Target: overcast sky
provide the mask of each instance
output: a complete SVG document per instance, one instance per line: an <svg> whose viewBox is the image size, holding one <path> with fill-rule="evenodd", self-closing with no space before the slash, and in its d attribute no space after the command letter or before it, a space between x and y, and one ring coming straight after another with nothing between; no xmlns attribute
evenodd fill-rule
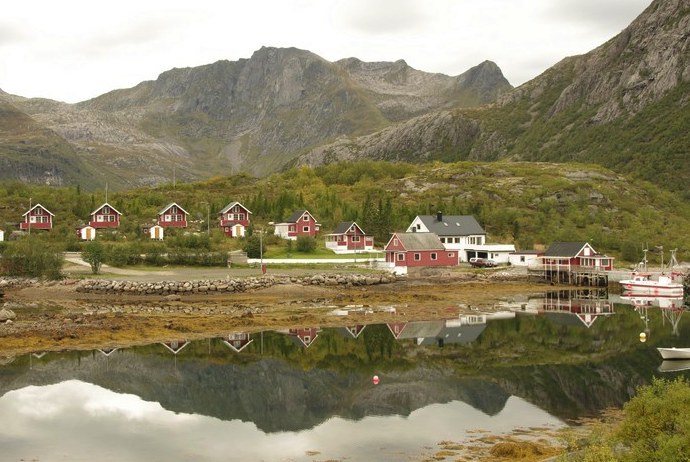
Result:
<svg viewBox="0 0 690 462"><path fill-rule="evenodd" d="M49 98L72 103L89 99L114 89L131 87L142 81L156 79L159 74L172 68L199 66L223 59L233 61L249 57L262 46L295 47L311 51L330 61L354 56L364 61L393 61L404 59L410 66L423 71L457 75L487 59L496 62L510 83L517 86L534 77L565 57L587 52L619 33L650 4L652 0L246 0L240 1L180 0L23 0L3 3L0 19L0 89L19 96Z"/></svg>

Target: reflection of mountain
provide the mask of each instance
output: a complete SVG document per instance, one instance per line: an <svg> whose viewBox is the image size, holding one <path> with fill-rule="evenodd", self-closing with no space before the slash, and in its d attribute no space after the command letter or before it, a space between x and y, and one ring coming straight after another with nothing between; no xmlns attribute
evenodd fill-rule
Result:
<svg viewBox="0 0 690 462"><path fill-rule="evenodd" d="M641 345L637 337L642 326L638 313L624 306L587 329L552 323L546 316L514 316L507 319L488 319L482 315L437 321L358 326L347 329L298 329L293 332L234 333L217 339L189 342L179 339L176 345L157 345L109 351L51 353L21 357L0 368L0 395L25 386L50 384L76 378L119 392L135 394L145 400L158 402L170 411L208 415L221 419L250 421L266 432L308 429L335 415L356 420L367 415L408 414L429 404L460 400L490 416L501 412L509 396L516 395L563 419L593 414L609 406L620 406L631 397L637 385L648 383L660 364L654 342L669 343L661 334ZM690 331L680 324L678 342L690 342ZM376 373L381 379L379 385L372 385L371 377ZM652 320L659 325L662 315L657 310ZM309 349L304 346L305 334L311 339ZM297 343L293 341L298 334L304 337Z"/></svg>
<svg viewBox="0 0 690 462"><path fill-rule="evenodd" d="M489 415L495 415L503 408L509 396L497 386L483 380L459 379L443 372L425 368L381 374L382 382L378 387L371 384L370 377L352 373L340 374L318 368L306 371L299 367L274 358L262 359L247 365L221 364L206 360L186 361L159 354L142 355L131 350L119 350L110 356L98 355L53 354L51 360L37 365L8 369L0 376L0 394L32 384L45 385L75 378L122 393L134 394L147 401L156 401L170 411L206 415L225 420L251 421L266 432L299 430L312 427L335 415L356 420L367 415L408 415L413 411L430 404L461 400Z"/></svg>

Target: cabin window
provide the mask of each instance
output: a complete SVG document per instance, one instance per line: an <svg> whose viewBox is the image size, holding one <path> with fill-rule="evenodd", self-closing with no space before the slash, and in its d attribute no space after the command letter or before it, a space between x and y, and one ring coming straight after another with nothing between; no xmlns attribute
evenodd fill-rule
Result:
<svg viewBox="0 0 690 462"><path fill-rule="evenodd" d="M404 261L405 257L403 253L398 253L397 256L397 260L400 261Z"/></svg>
<svg viewBox="0 0 690 462"><path fill-rule="evenodd" d="M445 244L446 242L446 238L444 237L440 237L440 239L441 243Z"/></svg>
<svg viewBox="0 0 690 462"><path fill-rule="evenodd" d="M454 258L455 256L454 252L449 252L448 254L448 258Z"/></svg>
<svg viewBox="0 0 690 462"><path fill-rule="evenodd" d="M351 237L352 242L360 242L360 236L356 235L352 236Z"/></svg>
<svg viewBox="0 0 690 462"><path fill-rule="evenodd" d="M419 253L414 253L414 260L417 261L421 261L421 254Z"/></svg>
<svg viewBox="0 0 690 462"><path fill-rule="evenodd" d="M398 239L396 238L394 238L393 243L394 246L398 246L399 244Z"/></svg>
<svg viewBox="0 0 690 462"><path fill-rule="evenodd" d="M303 228L303 232L308 233L310 230L309 226L304 226Z"/></svg>
<svg viewBox="0 0 690 462"><path fill-rule="evenodd" d="M309 216L305 214L302 219L304 220L302 221L309 221Z"/></svg>
<svg viewBox="0 0 690 462"><path fill-rule="evenodd" d="M438 260L437 259L437 253L433 252L430 255L432 261Z"/></svg>
<svg viewBox="0 0 690 462"><path fill-rule="evenodd" d="M421 229L421 224L418 223L416 226L416 229L419 230Z"/></svg>

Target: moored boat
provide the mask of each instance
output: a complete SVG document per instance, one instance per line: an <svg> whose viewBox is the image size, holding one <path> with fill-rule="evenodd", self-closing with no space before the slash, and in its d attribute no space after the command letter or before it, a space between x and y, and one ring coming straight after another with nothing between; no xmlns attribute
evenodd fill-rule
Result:
<svg viewBox="0 0 690 462"><path fill-rule="evenodd" d="M690 348L680 348L672 347L668 348L662 347L657 348L663 360L679 359L686 360L690 359Z"/></svg>
<svg viewBox="0 0 690 462"><path fill-rule="evenodd" d="M626 294L662 296L675 297L682 297L684 290L683 284L674 280L674 278L666 275L660 275L657 280L651 278L651 273L643 272L633 272L630 279L625 279L620 281L621 286Z"/></svg>

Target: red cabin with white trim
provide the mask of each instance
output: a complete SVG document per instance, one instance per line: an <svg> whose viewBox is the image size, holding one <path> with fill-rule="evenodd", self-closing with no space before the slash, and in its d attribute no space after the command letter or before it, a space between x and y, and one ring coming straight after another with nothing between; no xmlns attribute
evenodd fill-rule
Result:
<svg viewBox="0 0 690 462"><path fill-rule="evenodd" d="M230 203L219 212L219 226L227 237L244 237L246 228L250 226L250 219L249 215L253 213L240 203L236 201Z"/></svg>
<svg viewBox="0 0 690 462"><path fill-rule="evenodd" d="M37 204L23 215L23 220L20 224L20 230L32 230L36 229L41 230L52 230L54 213L53 214L40 204Z"/></svg>
<svg viewBox="0 0 690 462"><path fill-rule="evenodd" d="M169 204L158 212L158 225L164 228L170 227L177 228L187 228L187 222L188 212L176 203Z"/></svg>
<svg viewBox="0 0 690 462"><path fill-rule="evenodd" d="M89 224L92 227L96 229L113 228L118 228L120 224L120 219L122 214L108 203L104 203L92 212Z"/></svg>
<svg viewBox="0 0 690 462"><path fill-rule="evenodd" d="M441 242L438 236L433 233L423 233L413 232L411 233L394 233L389 241L384 248L386 258L386 262L396 267L427 267L450 266L457 266L458 262L458 250L447 250Z"/></svg>
<svg viewBox="0 0 690 462"><path fill-rule="evenodd" d="M279 236L284 239L295 240L300 236L315 237L320 229L320 225L312 215L306 210L300 210L292 214L285 222L276 224L275 227L274 234Z"/></svg>
<svg viewBox="0 0 690 462"><path fill-rule="evenodd" d="M365 252L372 251L374 247L374 240L373 236L366 235L362 228L353 221L341 223L332 234L326 235L326 240L325 244L327 248L338 254L348 253Z"/></svg>

